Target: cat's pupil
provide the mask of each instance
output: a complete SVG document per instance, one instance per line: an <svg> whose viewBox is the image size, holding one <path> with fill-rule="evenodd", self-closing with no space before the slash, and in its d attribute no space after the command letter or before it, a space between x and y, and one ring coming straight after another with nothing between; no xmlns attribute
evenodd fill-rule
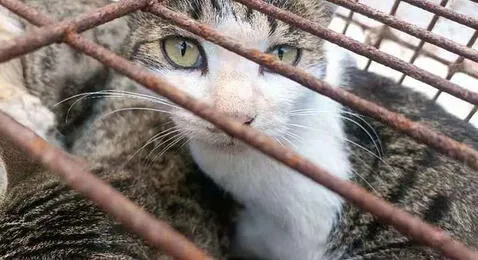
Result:
<svg viewBox="0 0 478 260"><path fill-rule="evenodd" d="M187 44L186 41L183 41L180 46L181 57L182 56L184 56L186 52L187 48Z"/></svg>
<svg viewBox="0 0 478 260"><path fill-rule="evenodd" d="M280 60L282 60L284 55L284 50L281 46L278 50L278 56Z"/></svg>

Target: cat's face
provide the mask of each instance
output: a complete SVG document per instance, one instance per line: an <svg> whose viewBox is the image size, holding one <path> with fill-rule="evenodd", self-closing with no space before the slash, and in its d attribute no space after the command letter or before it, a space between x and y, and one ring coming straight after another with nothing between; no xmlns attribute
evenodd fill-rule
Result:
<svg viewBox="0 0 478 260"><path fill-rule="evenodd" d="M294 82L267 70L255 63L198 37L151 15L142 13L133 17L130 23L133 31L130 41L132 59L144 65L178 88L224 113L273 137L279 137L285 133L290 113L299 102L303 102L310 92ZM325 71L325 61L323 53L323 41L316 37L229 0L194 0L192 1L168 1L170 7L214 28L248 47L271 53L283 62L300 68L321 78ZM233 140L206 121L185 110L170 107L172 120L185 133L196 140L223 146L234 144ZM275 0L269 2L327 26L332 14L332 6L321 1L303 0L293 1Z"/></svg>

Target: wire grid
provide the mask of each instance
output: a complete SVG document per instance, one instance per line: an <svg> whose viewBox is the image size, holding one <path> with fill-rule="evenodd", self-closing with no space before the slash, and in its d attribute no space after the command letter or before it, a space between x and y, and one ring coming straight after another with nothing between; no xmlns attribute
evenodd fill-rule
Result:
<svg viewBox="0 0 478 260"><path fill-rule="evenodd" d="M305 86L376 119L447 155L478 170L478 152L425 126L356 96L340 88L333 88L326 83L296 68L281 63L271 56L254 49L247 48L207 26L199 23L182 14L172 11L158 2L149 0L124 0L66 21L56 23L46 16L16 0L0 0L0 4L34 24L43 27L28 34L0 44L0 62L4 62L52 43L62 41L107 65L210 122L227 133L243 141L337 193L353 204L371 213L382 223L394 226L398 231L423 244L438 249L445 255L453 259L478 259L478 253L452 238L441 230L375 196L352 182L337 178L288 148L283 147L262 133L227 117L162 80L157 76L87 39L78 34L83 31L140 9L157 15L185 29L268 68ZM72 159L67 153L51 145L5 114L0 113L0 132L62 177L66 183L96 203L132 231L140 235L153 246L178 259L211 259L208 255L160 220L156 220L107 184L86 170L85 164ZM385 65L396 69L407 75L432 85L439 89L478 106L478 94L462 88L455 84L382 52L374 47L365 45L289 12L257 0L235 0L249 7L267 14ZM449 41L442 44L472 61L478 58L478 51ZM438 5L426 3L427 8L432 8L438 14L455 18L471 26L478 25L477 19L466 17L458 18L453 11L440 9ZM402 21L390 20L419 35L420 39L430 42L440 38L427 31L419 30ZM349 8L355 12L370 11L372 17L379 19L383 16L367 6L353 7ZM350 1L327 0L342 6L359 3ZM425 4L423 0L401 0L412 3Z"/></svg>
<svg viewBox="0 0 478 260"><path fill-rule="evenodd" d="M458 73L462 73L474 79L475 80L467 84L474 84L478 83L478 69L466 65L465 57L461 56L451 60L443 57L423 48L427 41L421 39L416 45L402 39L394 33L390 31L390 27L394 27L393 23L380 20L384 25L378 30L374 31L377 27L373 27L361 21L354 15L357 13L367 15L371 11L353 11L361 8L361 5L347 5L352 8L350 12L346 15L340 13L336 16L343 19L345 23L342 30L342 34L346 34L351 23L368 32L375 34L375 40L369 43L376 48L380 48L384 40L391 40L407 50L411 50L414 53L407 59L409 63L415 63L420 56L427 57L445 66L447 71L444 77L446 80L450 80ZM426 31L433 31L439 19L443 17L455 22L463 24L471 28L475 29L466 44L466 47L471 49L477 42L478 36L478 26L477 19L454 12L445 7L452 1L446 0L441 0L438 6L426 1L414 0L395 0L388 15L395 16L401 3L404 2L434 14L430 21L426 27ZM458 115L463 117L464 121L469 122L477 112L478 106L475 105L467 112L466 116ZM436 102L443 92L440 89L433 94L432 100ZM402 84L407 75L403 72L397 81L398 84ZM365 71L369 69L373 59L368 59L364 67ZM471 1L477 3L478 1Z"/></svg>

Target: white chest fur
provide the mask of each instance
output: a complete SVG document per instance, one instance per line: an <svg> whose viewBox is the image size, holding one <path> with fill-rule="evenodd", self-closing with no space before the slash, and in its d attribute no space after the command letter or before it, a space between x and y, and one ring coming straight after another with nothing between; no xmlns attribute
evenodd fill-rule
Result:
<svg viewBox="0 0 478 260"><path fill-rule="evenodd" d="M245 205L245 209L241 214L237 228L236 245L239 254L268 259L305 259L322 259L326 248L327 238L342 204L340 197L316 183L285 166L250 148L240 151L221 150L209 144L192 141L190 147L194 158L200 167L217 183L232 194L239 201ZM326 112L313 117L292 118L290 123L304 127L294 132L301 139L293 142L298 152L338 177L349 178L349 166L340 116L340 105L327 98L311 92L306 102L298 104L298 108ZM340 76L340 57L332 57L338 52L329 52L329 72L326 79L330 84L337 84Z"/></svg>

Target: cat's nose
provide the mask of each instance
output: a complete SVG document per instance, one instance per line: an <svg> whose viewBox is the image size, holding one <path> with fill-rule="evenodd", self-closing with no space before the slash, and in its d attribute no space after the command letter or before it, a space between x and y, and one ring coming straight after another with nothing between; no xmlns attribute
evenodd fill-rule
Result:
<svg viewBox="0 0 478 260"><path fill-rule="evenodd" d="M244 123L242 124L246 125L250 126L253 122L255 120L255 116L241 115L236 115L231 117L235 118L234 119L238 121Z"/></svg>
<svg viewBox="0 0 478 260"><path fill-rule="evenodd" d="M254 121L256 117L256 116L238 115L230 115L228 116L235 120L243 123L243 125L245 125L250 126ZM221 132L219 129L214 126L207 127L207 129L211 132L216 133Z"/></svg>

